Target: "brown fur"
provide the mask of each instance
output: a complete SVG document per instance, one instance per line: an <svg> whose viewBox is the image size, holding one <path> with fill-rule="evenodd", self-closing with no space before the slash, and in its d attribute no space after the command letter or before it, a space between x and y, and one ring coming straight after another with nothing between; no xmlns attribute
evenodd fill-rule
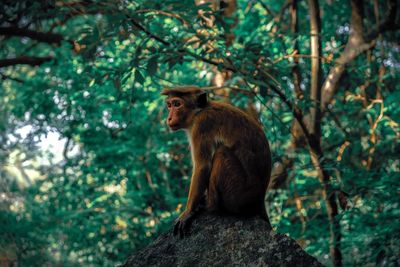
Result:
<svg viewBox="0 0 400 267"><path fill-rule="evenodd" d="M163 90L163 94L168 96L169 114L167 123L173 130L186 129L191 147L193 171L186 209L177 220L174 233L183 234L189 226L191 219L199 210L206 194L206 208L210 211L225 212L240 215L262 215L268 221L264 205L265 192L268 185L271 171L271 158L269 146L263 130L258 121L243 111L226 103L219 103L206 100L205 92L194 86Z"/></svg>

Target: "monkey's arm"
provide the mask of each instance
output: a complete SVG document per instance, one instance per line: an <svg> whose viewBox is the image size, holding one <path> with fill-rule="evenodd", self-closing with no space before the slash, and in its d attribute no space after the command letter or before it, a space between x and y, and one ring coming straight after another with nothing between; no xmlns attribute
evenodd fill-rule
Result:
<svg viewBox="0 0 400 267"><path fill-rule="evenodd" d="M212 150L211 146L208 144L212 143L206 140L198 141L202 139L194 139L197 143L192 142L193 168L193 172L190 187L188 199L185 211L180 215L176 222L174 229L174 234L179 233L182 237L185 232L189 228L191 220L198 210L203 197L208 186L211 168Z"/></svg>
<svg viewBox="0 0 400 267"><path fill-rule="evenodd" d="M201 202L205 192L208 186L210 174L210 167L207 163L207 165L202 165L194 167L191 182L186 209L189 212L196 212Z"/></svg>

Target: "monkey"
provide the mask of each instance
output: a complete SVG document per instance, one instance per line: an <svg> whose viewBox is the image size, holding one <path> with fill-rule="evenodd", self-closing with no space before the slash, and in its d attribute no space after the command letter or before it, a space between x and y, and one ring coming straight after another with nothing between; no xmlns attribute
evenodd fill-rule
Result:
<svg viewBox="0 0 400 267"><path fill-rule="evenodd" d="M202 210L209 212L247 216L260 215L271 227L265 207L264 199L271 175L271 154L269 144L261 125L257 119L249 115L242 110L229 104L208 100L207 93L204 89L191 85L165 89L160 93L166 97L166 103L168 111L167 124L172 131L183 129L186 133L189 140L193 169L186 207L175 222L173 233L182 237L187 234L194 216Z"/></svg>

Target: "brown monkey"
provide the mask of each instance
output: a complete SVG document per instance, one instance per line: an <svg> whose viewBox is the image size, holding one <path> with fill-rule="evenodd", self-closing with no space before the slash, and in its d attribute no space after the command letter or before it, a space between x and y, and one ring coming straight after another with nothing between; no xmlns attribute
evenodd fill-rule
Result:
<svg viewBox="0 0 400 267"><path fill-rule="evenodd" d="M264 198L270 177L271 167L271 158L269 145L262 128L258 121L239 109L228 104L208 101L206 92L197 86L184 86L180 87L163 89L162 94L167 96L166 102L169 112L167 124L174 131L184 128L189 138L191 149L193 169L187 205L185 210L176 221L173 234L179 233L181 237L187 231L192 218L199 210L205 200L206 210L249 216L260 214L269 223L268 217L264 205Z"/></svg>

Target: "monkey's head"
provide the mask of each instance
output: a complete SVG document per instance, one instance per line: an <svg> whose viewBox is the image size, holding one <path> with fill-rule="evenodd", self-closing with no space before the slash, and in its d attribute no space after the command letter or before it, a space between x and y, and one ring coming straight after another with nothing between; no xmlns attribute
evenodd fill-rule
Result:
<svg viewBox="0 0 400 267"><path fill-rule="evenodd" d="M199 87L195 86L179 86L181 87L167 88L160 93L167 96L166 103L169 113L167 119L167 124L171 130L175 131L181 129L187 129L191 127L193 120L195 115L198 110L205 107L208 102L207 97L207 93Z"/></svg>

